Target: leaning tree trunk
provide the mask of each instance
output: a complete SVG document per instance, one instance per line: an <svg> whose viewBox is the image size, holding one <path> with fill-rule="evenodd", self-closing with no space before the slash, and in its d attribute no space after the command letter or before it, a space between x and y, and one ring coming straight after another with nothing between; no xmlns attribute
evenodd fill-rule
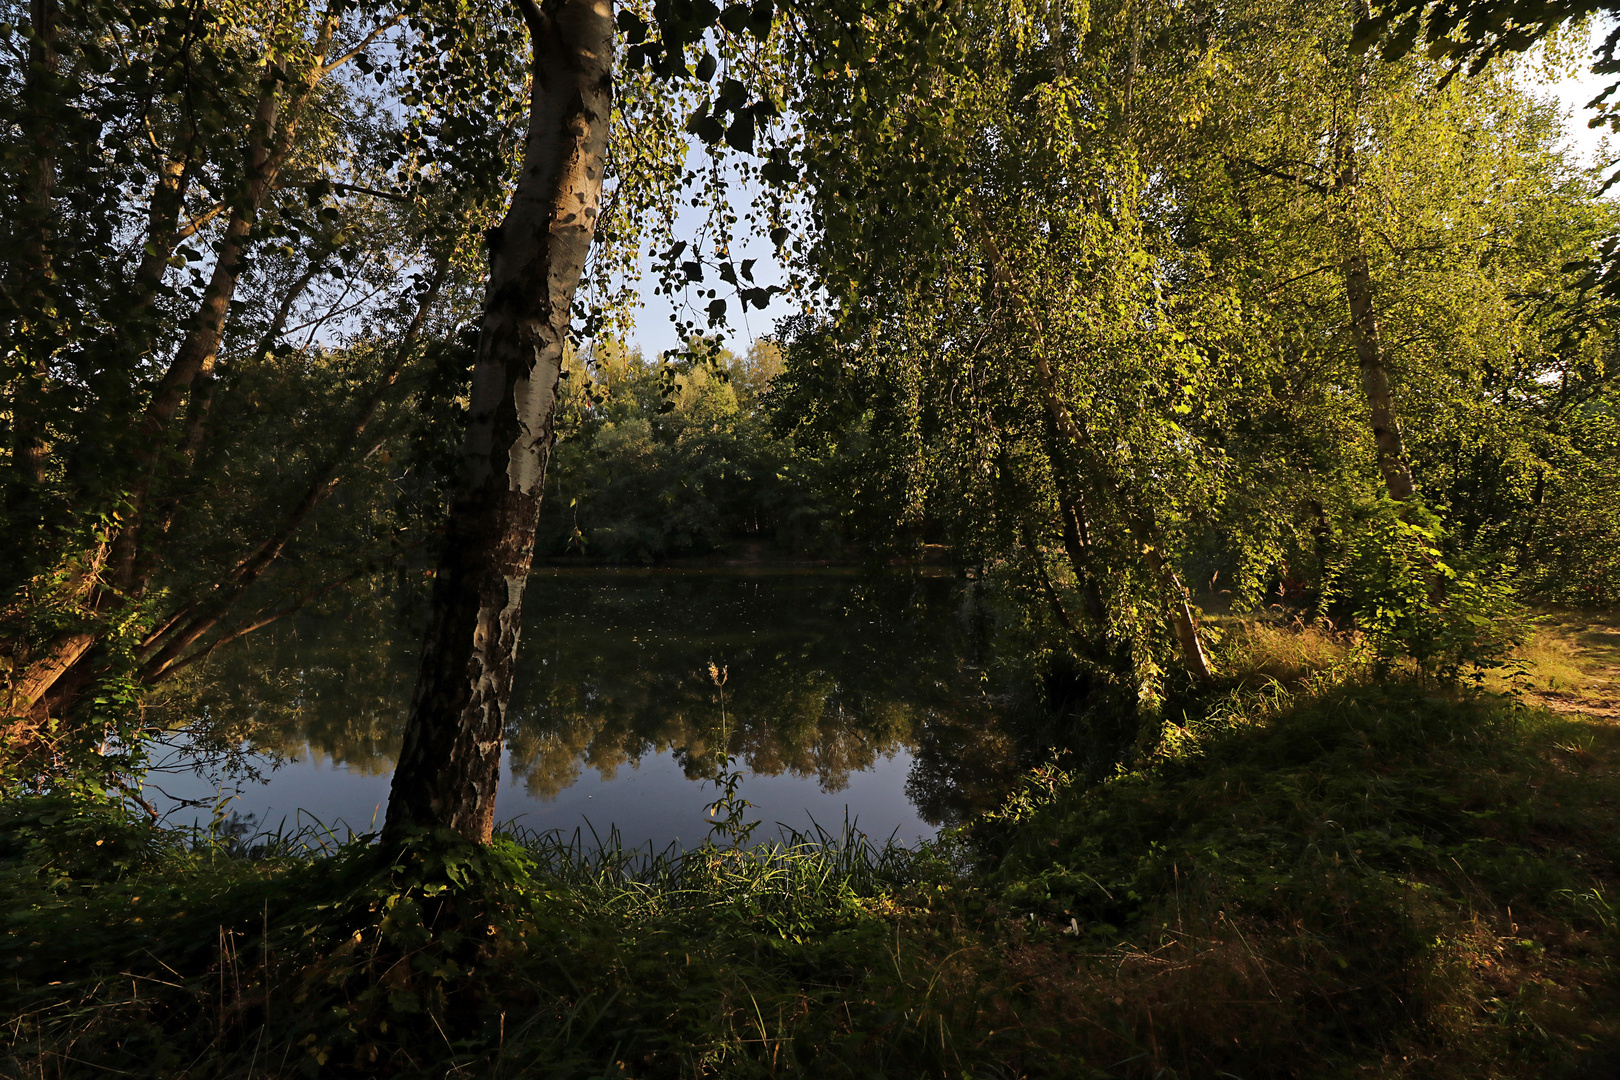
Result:
<svg viewBox="0 0 1620 1080"><path fill-rule="evenodd" d="M270 57L266 56L245 156L246 177L219 244L214 268L197 313L159 381L139 423L137 437L119 451L126 470L128 508L106 558L105 588L98 590L93 606L104 614L123 606L129 595L141 593L145 583L138 574L147 504L163 461L162 449L183 400L200 376L210 377L237 287L247 267L253 223L291 151L301 112L323 79L354 53L329 63L327 59L340 19L330 8L316 27L309 67L295 80ZM49 642L12 681L10 709L31 714L48 695L71 701L78 689L55 690L58 679L72 679L80 689L87 681L96 634L76 629ZM173 201L161 182L154 198L166 203L158 212L160 219ZM138 279L134 291L136 302L143 302L145 286ZM156 244L167 242L166 236L148 237Z"/></svg>
<svg viewBox="0 0 1620 1080"><path fill-rule="evenodd" d="M411 708L390 795L383 838L396 843L417 827L446 827L477 843L491 836L503 734L515 663L522 607L553 432L554 407L574 295L593 236L599 206L610 118L614 22L611 0L552 0L542 7L520 0L533 50L530 112L522 170L506 219L489 237L490 270L471 394L471 412Z"/></svg>

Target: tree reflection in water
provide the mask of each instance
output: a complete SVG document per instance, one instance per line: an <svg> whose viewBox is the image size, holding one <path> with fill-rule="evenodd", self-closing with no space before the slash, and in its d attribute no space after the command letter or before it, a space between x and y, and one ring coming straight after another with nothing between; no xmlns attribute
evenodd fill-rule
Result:
<svg viewBox="0 0 1620 1080"><path fill-rule="evenodd" d="M950 577L829 571L631 570L541 570L530 585L519 674L506 733L512 770L534 798L553 799L591 769L606 779L656 753L671 751L691 781L711 778L721 736L716 690L706 671L710 661L728 667L726 751L742 760L752 774L812 777L824 792L843 791L851 776L904 749L914 757L906 792L926 821L953 824L1004 796L1018 768L1040 752L1014 733L1047 726L1022 722L1012 695L993 693L984 607L975 590ZM395 603L380 588L342 612L311 616L224 653L173 690L161 706L173 723L187 720L199 745L225 746L247 741L260 751L295 757L308 747L361 772L383 773L392 767L414 671L416 635L408 620L388 616Z"/></svg>

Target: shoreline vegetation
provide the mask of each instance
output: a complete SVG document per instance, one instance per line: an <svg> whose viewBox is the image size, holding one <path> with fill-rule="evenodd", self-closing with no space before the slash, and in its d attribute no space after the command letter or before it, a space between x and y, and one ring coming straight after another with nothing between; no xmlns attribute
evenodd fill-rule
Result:
<svg viewBox="0 0 1620 1080"><path fill-rule="evenodd" d="M424 834L403 849L329 837L260 837L256 845L156 830L103 804L48 797L6 802L0 839L5 897L3 1074L16 1077L380 1075L417 1076L1189 1076L1594 1077L1611 1075L1619 1052L1620 740L1615 619L1552 611L1523 651L1515 696L1376 674L1324 634L1256 625L1229 638L1228 670L1251 672L1164 724L1150 750L1099 783L1054 764L1031 771L1003 807L921 849L879 848L849 830L742 849L737 810L709 846L661 856L508 833L486 848Z"/></svg>

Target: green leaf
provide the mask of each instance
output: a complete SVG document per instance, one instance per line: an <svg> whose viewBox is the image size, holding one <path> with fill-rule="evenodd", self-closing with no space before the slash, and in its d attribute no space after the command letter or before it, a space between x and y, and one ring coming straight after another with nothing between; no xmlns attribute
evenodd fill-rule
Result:
<svg viewBox="0 0 1620 1080"><path fill-rule="evenodd" d="M626 42L632 45L637 45L645 40L648 27L644 20L632 10L625 8L618 12L616 20L618 27L625 36Z"/></svg>
<svg viewBox="0 0 1620 1080"><path fill-rule="evenodd" d="M740 112L733 123L725 132L725 141L732 148L740 152L752 152L755 134L755 124L753 115L748 112Z"/></svg>

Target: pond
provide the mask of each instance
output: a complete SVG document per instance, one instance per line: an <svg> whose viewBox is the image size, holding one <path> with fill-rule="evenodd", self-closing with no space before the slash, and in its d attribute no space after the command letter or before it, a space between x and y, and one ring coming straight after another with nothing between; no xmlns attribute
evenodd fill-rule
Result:
<svg viewBox="0 0 1620 1080"><path fill-rule="evenodd" d="M913 843L1002 798L1021 764L1012 695L992 693L986 627L991 617L973 588L947 575L800 571L541 569L531 579L497 803L497 820L530 830L603 837L616 828L626 846L701 843L709 834L717 758L723 749L736 759L759 838L816 824L836 832L848 819L870 837ZM237 794L227 807L238 830L313 824L364 832L380 825L414 674L418 635L405 621L353 613L309 619L248 639L178 687L161 708L192 723L191 744L250 751L236 763L263 776L220 783L220 771L156 770L147 793L159 805ZM170 820L208 820L209 808L180 805Z"/></svg>

